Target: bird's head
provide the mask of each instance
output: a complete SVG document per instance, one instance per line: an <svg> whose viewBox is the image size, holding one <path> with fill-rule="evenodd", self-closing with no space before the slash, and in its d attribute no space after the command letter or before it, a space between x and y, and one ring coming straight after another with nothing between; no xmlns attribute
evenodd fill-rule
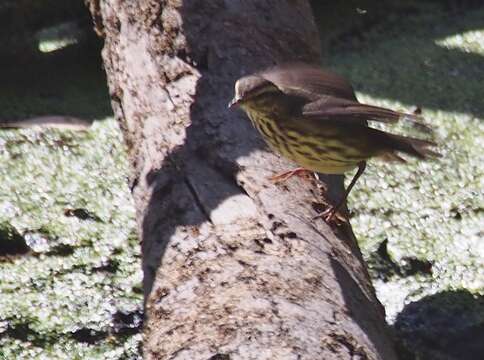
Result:
<svg viewBox="0 0 484 360"><path fill-rule="evenodd" d="M276 93L280 91L273 83L257 75L250 75L241 78L235 82L235 93L234 97L231 101L228 106L230 108L239 104L241 107L250 106L251 103L255 102L262 97L267 95Z"/></svg>

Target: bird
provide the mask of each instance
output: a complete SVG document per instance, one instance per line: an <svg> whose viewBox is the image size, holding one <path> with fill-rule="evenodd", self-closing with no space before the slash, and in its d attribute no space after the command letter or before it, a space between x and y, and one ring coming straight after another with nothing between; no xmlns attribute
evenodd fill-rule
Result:
<svg viewBox="0 0 484 360"><path fill-rule="evenodd" d="M394 134L373 128L368 125L369 120L378 122L394 124L400 121L407 122L420 131L427 134L432 131L431 127L424 123L420 115L400 112L377 106L360 103L350 82L340 75L314 64L298 63L288 63L274 66L240 78L235 83L235 93L228 108L239 107L244 111L271 149L297 164L299 168L271 177L275 182L284 181L293 175L303 171L308 171L326 174L342 174L358 168L342 198L335 206L331 205L320 216L329 223L336 222L338 211L343 205L359 177L364 173L368 160L375 157L402 162L406 162L401 153L420 159L424 159L440 155L429 148L437 146L432 141Z"/></svg>

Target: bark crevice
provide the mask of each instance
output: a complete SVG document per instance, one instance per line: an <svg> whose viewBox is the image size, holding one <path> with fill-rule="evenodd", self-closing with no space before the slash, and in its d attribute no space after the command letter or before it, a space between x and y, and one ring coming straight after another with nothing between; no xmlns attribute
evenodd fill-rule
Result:
<svg viewBox="0 0 484 360"><path fill-rule="evenodd" d="M189 176L184 176L184 180L193 197L194 201L194 202L199 209L201 213L203 213L207 221L211 222L212 223L210 216L209 209L206 208L201 200L200 196L197 193L196 188L192 183Z"/></svg>

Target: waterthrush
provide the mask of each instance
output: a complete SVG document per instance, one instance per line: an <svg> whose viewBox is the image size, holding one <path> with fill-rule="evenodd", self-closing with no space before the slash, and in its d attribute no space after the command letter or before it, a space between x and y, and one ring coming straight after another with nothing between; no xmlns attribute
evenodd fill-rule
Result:
<svg viewBox="0 0 484 360"><path fill-rule="evenodd" d="M326 221L334 220L335 215L345 201L354 185L365 169L367 160L373 157L381 157L388 160L406 161L398 154L403 153L422 159L439 155L428 148L434 145L434 142L392 134L369 127L367 120L388 123L395 123L401 120L407 121L421 131L427 132L431 129L421 122L420 116L415 114L407 114L380 107L359 103L351 85L345 78L316 66L304 64L286 64L268 69L239 79L235 84L235 95L229 106L239 105L245 112L271 148L302 167L275 178L285 178L302 169L328 174L342 174L357 167L358 169L340 202L335 206L331 206L322 215Z"/></svg>

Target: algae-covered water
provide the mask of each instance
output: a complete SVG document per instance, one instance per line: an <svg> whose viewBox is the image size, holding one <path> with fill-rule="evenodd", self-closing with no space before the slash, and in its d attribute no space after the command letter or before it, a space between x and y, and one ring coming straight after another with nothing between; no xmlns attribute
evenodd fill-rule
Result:
<svg viewBox="0 0 484 360"><path fill-rule="evenodd" d="M139 329L142 319L141 308L142 296L139 245L135 231L134 210L126 182L127 164L119 131L113 118L95 122L90 130L82 134L63 131L31 130L5 131L0 134L1 187L0 196L0 211L2 242L24 242L30 250L27 254L16 254L12 251L0 259L0 359L85 359L134 358L138 351ZM16 238L7 234L18 234Z"/></svg>
<svg viewBox="0 0 484 360"><path fill-rule="evenodd" d="M109 114L105 81L96 61L78 62L82 52L68 55L68 48L50 54L35 67L16 71L16 66L3 70L6 87L2 87L0 119L60 113L96 120L91 128L81 131L41 129L1 130L0 136L0 359L139 359L140 331L142 319L141 263L132 202L127 184L128 165L119 129ZM421 12L412 16L399 16L366 29L357 36L344 36L333 41L327 65L352 79L361 101L407 111L420 107L426 119L435 129L434 140L442 157L428 162L409 160L407 165L372 162L352 193L348 204L354 213L351 221L372 274L378 295L387 310L387 317L403 339L402 346L418 353L421 359L468 359L466 349L479 349L477 334L484 325L484 193L484 103L483 99L484 65L484 9L453 16L444 11ZM405 127L391 130L404 133Z"/></svg>

